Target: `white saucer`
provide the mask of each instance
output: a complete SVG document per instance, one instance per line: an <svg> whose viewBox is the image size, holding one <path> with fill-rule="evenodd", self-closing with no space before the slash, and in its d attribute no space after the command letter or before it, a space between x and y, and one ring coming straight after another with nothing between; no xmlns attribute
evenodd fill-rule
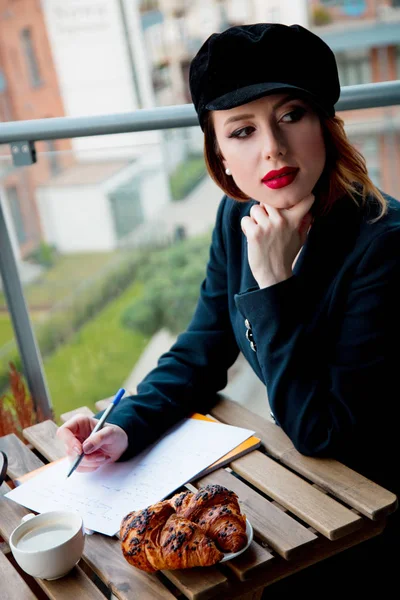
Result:
<svg viewBox="0 0 400 600"><path fill-rule="evenodd" d="M247 550L251 543L253 539L253 529L251 524L247 518L246 519L246 524L247 544L240 550L236 552L226 553L225 553L223 558L218 562L222 563L231 560L236 557L240 555Z"/></svg>

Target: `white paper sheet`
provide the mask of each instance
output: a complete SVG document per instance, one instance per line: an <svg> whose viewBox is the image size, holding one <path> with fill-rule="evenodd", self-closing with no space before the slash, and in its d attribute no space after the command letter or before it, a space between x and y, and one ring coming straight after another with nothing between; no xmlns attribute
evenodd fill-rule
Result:
<svg viewBox="0 0 400 600"><path fill-rule="evenodd" d="M134 458L126 462L106 465L91 473L79 473L75 471L67 480L66 476L71 464L68 459L57 462L6 495L10 499L36 512L41 512L64 509L78 512L82 517L86 528L109 535L114 535L118 532L122 518L131 511L138 510L163 499L181 486L194 478L200 472L254 434L254 431L211 422L189 419L185 419L162 437L159 441Z"/></svg>

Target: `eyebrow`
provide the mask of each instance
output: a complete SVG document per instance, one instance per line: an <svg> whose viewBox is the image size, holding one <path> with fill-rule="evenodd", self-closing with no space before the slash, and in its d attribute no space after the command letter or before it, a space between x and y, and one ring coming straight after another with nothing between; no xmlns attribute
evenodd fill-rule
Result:
<svg viewBox="0 0 400 600"><path fill-rule="evenodd" d="M225 121L224 125L226 125L243 119L252 118L254 117L254 114L250 113L242 113L230 117ZM279 108L290 101L294 99L299 99L293 94L289 94L272 106L273 110L275 110Z"/></svg>

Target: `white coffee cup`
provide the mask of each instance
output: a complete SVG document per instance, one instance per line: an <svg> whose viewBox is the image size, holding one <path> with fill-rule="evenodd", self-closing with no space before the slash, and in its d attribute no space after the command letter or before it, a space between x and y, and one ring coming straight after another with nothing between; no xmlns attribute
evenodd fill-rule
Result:
<svg viewBox="0 0 400 600"><path fill-rule="evenodd" d="M15 528L10 537L9 543L13 556L21 568L27 573L35 577L48 580L57 579L67 574L79 561L83 552L85 536L82 518L76 513L62 510L42 513L38 515L28 514L21 520L21 524Z"/></svg>

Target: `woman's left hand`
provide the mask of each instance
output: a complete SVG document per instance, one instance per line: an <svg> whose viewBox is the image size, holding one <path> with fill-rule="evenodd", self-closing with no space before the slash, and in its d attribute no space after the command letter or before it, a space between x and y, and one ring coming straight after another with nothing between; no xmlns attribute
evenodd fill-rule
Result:
<svg viewBox="0 0 400 600"><path fill-rule="evenodd" d="M315 198L311 193L290 209L277 209L268 205L260 204L255 205L251 208L249 217L243 217L241 224L242 229L248 241L248 260L252 273L260 288L269 287L292 276L292 266L295 259L306 239L307 233L312 220L310 210Z"/></svg>

